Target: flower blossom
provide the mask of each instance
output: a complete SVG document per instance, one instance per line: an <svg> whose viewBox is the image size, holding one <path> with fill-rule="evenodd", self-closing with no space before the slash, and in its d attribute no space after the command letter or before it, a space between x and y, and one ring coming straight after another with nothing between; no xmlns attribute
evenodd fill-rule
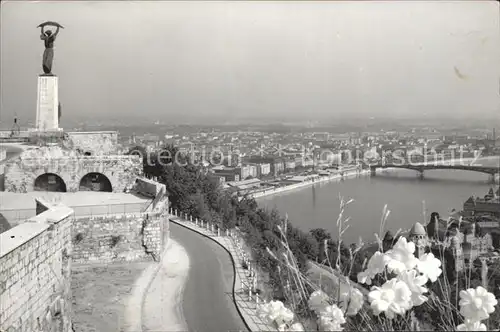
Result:
<svg viewBox="0 0 500 332"><path fill-rule="evenodd" d="M427 277L422 275L417 275L418 272L415 270L411 270L409 271L405 271L400 274L398 279L402 281L407 285L411 292L411 299L410 308L414 306L418 306L424 303L428 298L422 294L428 292L427 288L423 287L428 281Z"/></svg>
<svg viewBox="0 0 500 332"><path fill-rule="evenodd" d="M423 255L419 260L417 264L417 268L419 272L426 276L431 282L435 282L442 273L441 265L441 261L435 257L432 253L428 253Z"/></svg>
<svg viewBox="0 0 500 332"><path fill-rule="evenodd" d="M262 305L258 308L257 315L261 318L265 320L269 324L275 323L279 326L293 321L294 315L292 311L285 307L281 301L272 301Z"/></svg>
<svg viewBox="0 0 500 332"><path fill-rule="evenodd" d="M346 322L344 315L341 309L337 305L333 304L326 307L324 309L320 314L319 323L320 327L325 331L342 331L343 327L341 325Z"/></svg>
<svg viewBox="0 0 500 332"><path fill-rule="evenodd" d="M318 320L318 324L321 330L324 331L342 331L343 329L343 327L339 324L331 320L327 317L325 317L321 316Z"/></svg>
<svg viewBox="0 0 500 332"><path fill-rule="evenodd" d="M399 274L404 271L413 269L417 266L418 260L414 255L415 249L415 244L412 242L408 242L405 237L400 237L396 244L394 245L392 249L386 252L387 257L389 258L389 262L387 263L387 267L389 271Z"/></svg>
<svg viewBox="0 0 500 332"><path fill-rule="evenodd" d="M329 299L328 295L326 294L321 290L318 290L311 293L308 303L309 308L318 314L327 306L329 305L328 299Z"/></svg>
<svg viewBox="0 0 500 332"><path fill-rule="evenodd" d="M358 273L357 278L359 283L363 283L369 285L371 285L373 278L378 274L383 272L389 260L387 256L379 251L376 251L372 256L368 262L366 270L362 272Z"/></svg>
<svg viewBox="0 0 500 332"><path fill-rule="evenodd" d="M304 328L302 324L298 322L297 322L293 324L287 329L287 331L294 332L299 332L304 331Z"/></svg>
<svg viewBox="0 0 500 332"><path fill-rule="evenodd" d="M342 283L340 287L340 291L339 306L345 313L345 314L349 316L353 316L357 314L362 307L364 303L364 297L360 290L356 288L346 284Z"/></svg>
<svg viewBox="0 0 500 332"><path fill-rule="evenodd" d="M456 328L457 331L487 331L487 327L482 323L479 321L473 321L467 320L462 324L458 325Z"/></svg>
<svg viewBox="0 0 500 332"><path fill-rule="evenodd" d="M337 305L333 304L328 306L320 313L321 317L326 317L339 324L344 324L346 321L344 317L344 315L342 311Z"/></svg>
<svg viewBox="0 0 500 332"><path fill-rule="evenodd" d="M383 312L390 319L394 318L397 315L402 315L410 308L411 302L411 297L412 293L407 284L400 280L393 278L385 283L380 287L374 286L368 296L371 307L375 315L378 315Z"/></svg>
<svg viewBox="0 0 500 332"><path fill-rule="evenodd" d="M493 294L489 292L484 288L479 285L476 289L470 288L465 291L463 290L459 292L460 298L460 312L464 317L467 320L474 322L483 320L489 318L489 314L495 311L495 307L498 302Z"/></svg>

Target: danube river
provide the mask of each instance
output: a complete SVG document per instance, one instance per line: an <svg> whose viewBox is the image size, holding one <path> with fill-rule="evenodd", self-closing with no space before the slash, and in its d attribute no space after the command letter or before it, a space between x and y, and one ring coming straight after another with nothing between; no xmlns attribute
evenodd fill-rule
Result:
<svg viewBox="0 0 500 332"><path fill-rule="evenodd" d="M439 170L425 171L423 180L418 179L416 171L406 170L379 171L375 177L365 176L334 181L257 199L260 205L269 208L276 207L283 215L287 212L290 223L304 230L315 228L326 228L334 237L338 237L336 221L340 211L339 194L346 200L353 199L344 212L344 217L350 218L348 222L349 227L343 236L345 243L357 242L361 235L365 243L375 240L374 233L378 233L384 205L387 204L390 214L386 223L385 230L390 229L394 232L400 228L404 230L409 228L416 222L427 223L431 213L436 211L443 217L447 217L452 209L461 210L464 202L472 195L484 196L493 185L489 183L488 175L476 172L452 170ZM499 162L498 158L480 159L474 165L497 166Z"/></svg>

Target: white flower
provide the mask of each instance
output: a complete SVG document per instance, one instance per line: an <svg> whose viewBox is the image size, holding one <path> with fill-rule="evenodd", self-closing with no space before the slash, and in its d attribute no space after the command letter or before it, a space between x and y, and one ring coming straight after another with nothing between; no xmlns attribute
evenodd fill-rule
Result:
<svg viewBox="0 0 500 332"><path fill-rule="evenodd" d="M368 269L374 273L377 274L383 272L385 268L388 261L387 257L388 256L378 251L373 254L368 263Z"/></svg>
<svg viewBox="0 0 500 332"><path fill-rule="evenodd" d="M329 319L336 324L340 325L345 323L346 321L344 317L344 315L342 311L337 305L333 304L328 306L320 313L320 317Z"/></svg>
<svg viewBox="0 0 500 332"><path fill-rule="evenodd" d="M343 329L343 327L339 324L335 322L334 322L327 317L325 317L321 316L318 320L318 324L321 330L324 331L342 331Z"/></svg>
<svg viewBox="0 0 500 332"><path fill-rule="evenodd" d="M318 290L311 293L308 303L309 308L314 311L318 314L327 306L329 305L328 301L329 297L321 290Z"/></svg>
<svg viewBox="0 0 500 332"><path fill-rule="evenodd" d="M389 260L387 256L381 252L377 251L372 256L368 262L366 270L362 272L358 273L357 279L359 283L364 283L371 286L372 279L378 274L383 272Z"/></svg>
<svg viewBox="0 0 500 332"><path fill-rule="evenodd" d="M480 321L489 318L490 313L494 312L496 306L498 302L492 293L488 292L485 288L479 286L475 289L471 288L465 291L463 290L459 292L460 298L460 313L464 316L466 320L476 321Z"/></svg>
<svg viewBox="0 0 500 332"><path fill-rule="evenodd" d="M371 273L368 273L371 271L366 270L365 271L359 272L357 276L358 283L362 284L371 285L373 277L372 277Z"/></svg>
<svg viewBox="0 0 500 332"><path fill-rule="evenodd" d="M398 279L406 283L411 292L411 299L410 308L414 306L418 306L422 304L427 301L427 297L422 294L428 292L427 288L423 287L428 281L427 277L422 275L417 275L417 270L411 270L409 271L405 271L400 274Z"/></svg>
<svg viewBox="0 0 500 332"><path fill-rule="evenodd" d="M339 324L330 320L329 318L325 317L320 317L318 320L318 324L321 330L324 331L342 331L343 329L343 327Z"/></svg>
<svg viewBox="0 0 500 332"><path fill-rule="evenodd" d="M368 296L371 307L375 315L379 315L380 313L384 312L388 318L392 319L396 315L402 315L410 308L411 300L411 295L412 293L406 283L395 278L393 278L382 285L382 287L378 287L374 286Z"/></svg>
<svg viewBox="0 0 500 332"><path fill-rule="evenodd" d="M362 307L364 302L364 297L362 293L356 288L345 284L341 284L340 289L339 307L349 316L353 316L357 314Z"/></svg>
<svg viewBox="0 0 500 332"><path fill-rule="evenodd" d="M422 255L417 264L417 268L419 272L426 276L430 281L435 282L442 273L441 265L441 261L435 257L432 253Z"/></svg>
<svg viewBox="0 0 500 332"><path fill-rule="evenodd" d="M458 325L456 329L458 331L487 331L487 327L482 323L479 321L473 321L467 320L462 324Z"/></svg>
<svg viewBox="0 0 500 332"><path fill-rule="evenodd" d="M260 305L257 309L257 316L262 319L266 321L268 324L272 324L277 316L276 312L273 308L271 304L271 302L267 303L265 303Z"/></svg>
<svg viewBox="0 0 500 332"><path fill-rule="evenodd" d="M275 320L278 325L284 324L288 324L292 322L294 318L294 313L289 309L283 306L280 311L279 317Z"/></svg>
<svg viewBox="0 0 500 332"><path fill-rule="evenodd" d="M304 328L302 324L298 322L297 322L293 324L287 329L287 331L296 332L304 331Z"/></svg>
<svg viewBox="0 0 500 332"><path fill-rule="evenodd" d="M393 272L398 274L406 270L410 270L414 268L418 263L418 259L414 256L415 248L415 244L412 242L407 242L406 238L400 237L398 241L391 250L386 252L387 257L390 259L387 265L389 271Z"/></svg>
<svg viewBox="0 0 500 332"><path fill-rule="evenodd" d="M293 321L294 316L293 312L285 307L281 301L272 301L262 305L258 307L257 314L258 316L269 324L275 323L279 326L286 323Z"/></svg>

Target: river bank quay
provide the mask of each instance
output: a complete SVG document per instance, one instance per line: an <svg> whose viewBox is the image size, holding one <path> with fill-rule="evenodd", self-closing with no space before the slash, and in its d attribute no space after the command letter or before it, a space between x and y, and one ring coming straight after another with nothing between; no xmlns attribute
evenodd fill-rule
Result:
<svg viewBox="0 0 500 332"><path fill-rule="evenodd" d="M347 172L343 174L334 174L326 176L321 176L317 178L298 183L292 184L284 185L280 187L261 189L248 193L244 197L256 199L294 190L308 187L312 186L316 184L325 183L336 180L340 180L360 176L365 176L370 175L370 170L360 170L358 171L353 171Z"/></svg>
<svg viewBox="0 0 500 332"><path fill-rule="evenodd" d="M243 197L253 198L256 199L270 196L298 189L309 187L321 183L327 183L336 180L355 178L361 176L371 176L371 172L370 169L363 169L361 170L349 171L342 173L344 174L337 173L329 175L324 175L313 179L298 183L284 185L279 187L260 189L247 193ZM412 163L413 166L432 165L457 165L478 166L482 166L482 162L486 162L490 165L492 161L499 160L499 156L486 156L488 157L474 158L459 158L444 160L438 160L426 162ZM377 170L377 173L381 172L382 173L394 172L398 170L398 168L391 168L390 167Z"/></svg>

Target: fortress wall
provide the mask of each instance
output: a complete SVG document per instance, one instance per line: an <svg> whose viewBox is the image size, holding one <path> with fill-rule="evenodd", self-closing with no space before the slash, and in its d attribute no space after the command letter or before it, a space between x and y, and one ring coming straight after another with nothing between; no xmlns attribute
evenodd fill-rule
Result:
<svg viewBox="0 0 500 332"><path fill-rule="evenodd" d="M108 155L116 153L118 141L118 132L114 131L104 131L102 132L69 132L67 133L69 137L71 144L74 149L79 149L84 152L88 152L94 155Z"/></svg>
<svg viewBox="0 0 500 332"><path fill-rule="evenodd" d="M169 235L168 213L164 210L156 213L145 213L125 215L94 217L74 218L72 231L73 251L73 259L75 263L104 263L134 261L158 261L163 250L167 243Z"/></svg>
<svg viewBox="0 0 500 332"><path fill-rule="evenodd" d="M34 191L34 184L37 177L46 173L52 173L61 177L65 184L68 192L75 192L79 190L80 181L86 174L94 172L103 174L108 178L111 183L113 192L121 192L133 186L137 177L142 174L142 160L137 156L97 156L95 157L83 157L41 158L25 159L19 158L9 162L5 169L4 183L5 191L25 193Z"/></svg>
<svg viewBox="0 0 500 332"><path fill-rule="evenodd" d="M48 331L71 332L71 305L72 301L70 284L71 274L71 223L70 218L72 211L69 207L60 206L47 210L32 218L27 222L0 234L0 331Z"/></svg>

